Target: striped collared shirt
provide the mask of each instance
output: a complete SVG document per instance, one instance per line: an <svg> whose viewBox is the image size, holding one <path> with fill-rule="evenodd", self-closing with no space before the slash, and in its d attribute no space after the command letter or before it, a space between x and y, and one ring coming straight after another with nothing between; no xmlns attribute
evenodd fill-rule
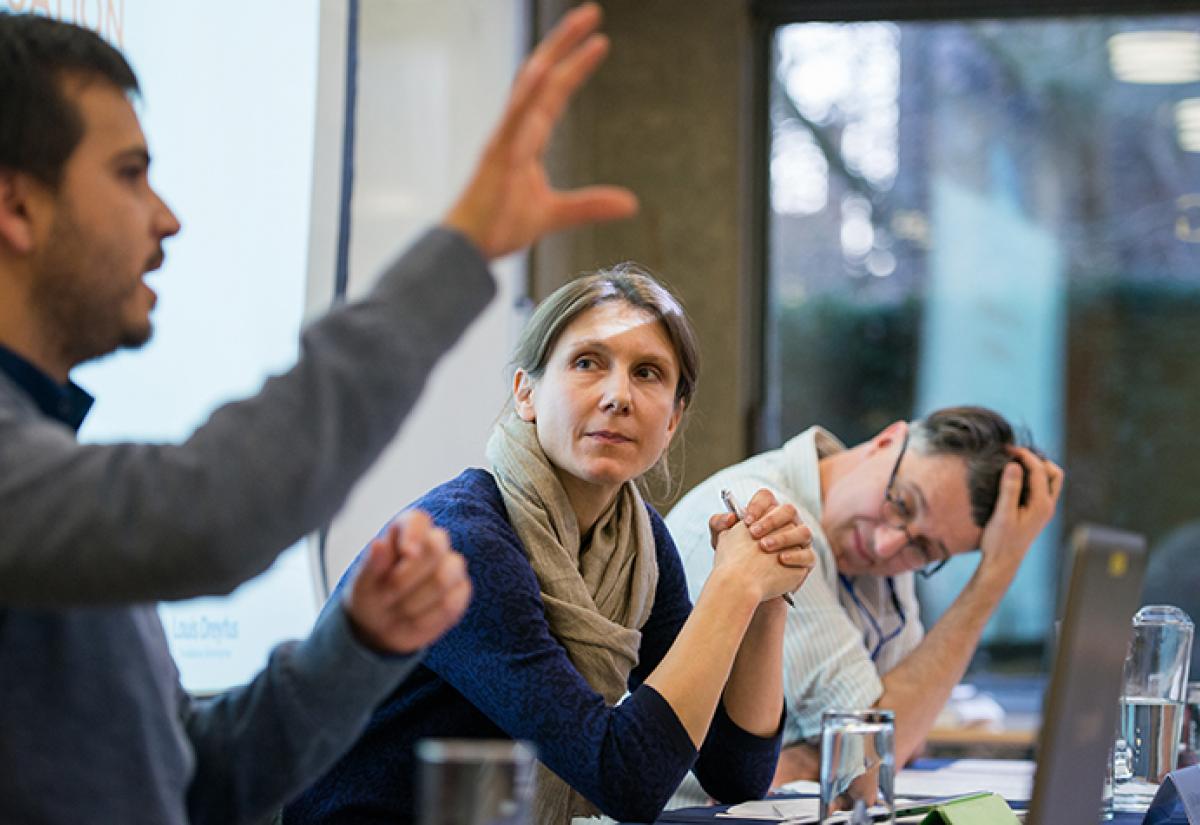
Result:
<svg viewBox="0 0 1200 825"><path fill-rule="evenodd" d="M782 448L758 455L715 474L685 495L665 518L686 569L690 594L695 601L713 565L707 522L709 516L722 510L720 490L727 488L744 504L761 488L768 488L779 501L794 504L813 533L817 564L803 586L793 596L796 607L789 609L784 648L784 688L788 714L783 740L787 745L819 735L821 712L833 708L861 709L872 706L882 694L881 676L897 664L924 638L912 572L890 578L861 576L840 580L828 540L820 527L821 509L819 459L846 448L823 428L812 427L788 441Z"/></svg>

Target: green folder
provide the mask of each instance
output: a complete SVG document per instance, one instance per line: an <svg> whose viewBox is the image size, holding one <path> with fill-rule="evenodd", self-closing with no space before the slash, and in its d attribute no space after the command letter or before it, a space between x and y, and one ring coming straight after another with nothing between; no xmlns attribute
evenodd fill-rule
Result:
<svg viewBox="0 0 1200 825"><path fill-rule="evenodd" d="M982 792L936 803L930 805L896 810L896 817L909 816L927 811L927 816L921 821L921 825L1021 825L1019 820L1002 797L992 792Z"/></svg>

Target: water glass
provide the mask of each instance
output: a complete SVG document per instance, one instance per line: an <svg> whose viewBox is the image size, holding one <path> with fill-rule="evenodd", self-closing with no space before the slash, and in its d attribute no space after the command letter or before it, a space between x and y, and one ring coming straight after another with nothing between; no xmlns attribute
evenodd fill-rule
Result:
<svg viewBox="0 0 1200 825"><path fill-rule="evenodd" d="M832 710L823 713L821 730L820 787L820 823L845 822L851 825L865 825L872 822L894 823L894 718L891 711L870 709L850 711Z"/></svg>
<svg viewBox="0 0 1200 825"><path fill-rule="evenodd" d="M535 751L532 744L505 740L471 740L428 739L417 742L419 810L419 825L531 825L535 767Z"/></svg>
<svg viewBox="0 0 1200 825"><path fill-rule="evenodd" d="M1184 713L1182 737L1178 764L1180 768L1200 764L1200 682L1189 682L1187 686Z"/></svg>
<svg viewBox="0 0 1200 825"><path fill-rule="evenodd" d="M1125 664L1117 734L1111 765L1112 783L1112 811L1126 813L1144 813L1158 790L1159 781L1176 767L1181 738L1194 624L1184 612L1173 606L1153 605L1141 608L1133 619L1133 631Z"/></svg>

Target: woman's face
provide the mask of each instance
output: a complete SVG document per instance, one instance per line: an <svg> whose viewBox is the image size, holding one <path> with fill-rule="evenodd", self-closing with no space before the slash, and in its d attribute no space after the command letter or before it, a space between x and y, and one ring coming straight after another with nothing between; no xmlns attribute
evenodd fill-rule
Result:
<svg viewBox="0 0 1200 825"><path fill-rule="evenodd" d="M676 354L661 322L652 314L622 301L609 301L585 311L567 326L554 346L542 375L535 379L518 369L514 383L515 407L522 419L535 423L539 442L573 501L606 502L623 483L641 475L656 463L667 448L679 422L684 406L675 399L679 370Z"/></svg>

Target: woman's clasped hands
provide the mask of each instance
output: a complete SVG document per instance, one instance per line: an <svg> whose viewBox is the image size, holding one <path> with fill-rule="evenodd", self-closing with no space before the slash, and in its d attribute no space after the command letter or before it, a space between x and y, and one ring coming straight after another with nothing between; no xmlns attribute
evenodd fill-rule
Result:
<svg viewBox="0 0 1200 825"><path fill-rule="evenodd" d="M766 601L792 592L802 585L815 563L811 531L803 522L796 507L789 503L779 503L770 490L760 489L744 507L744 523L731 513L722 513L710 517L709 526L713 546L716 553L713 572L738 577L758 593L760 601Z"/></svg>

